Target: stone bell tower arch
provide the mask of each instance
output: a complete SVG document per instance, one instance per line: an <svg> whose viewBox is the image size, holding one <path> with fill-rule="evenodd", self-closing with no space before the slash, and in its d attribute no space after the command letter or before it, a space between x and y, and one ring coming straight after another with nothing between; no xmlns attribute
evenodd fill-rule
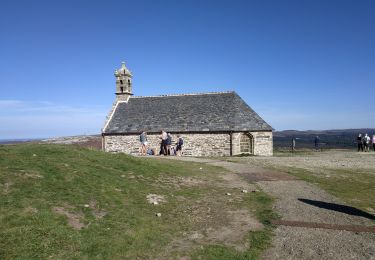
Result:
<svg viewBox="0 0 375 260"><path fill-rule="evenodd" d="M125 63L126 62L122 62L121 68L115 71L114 76L115 74L116 82L116 100L119 101L127 101L132 94L133 96L132 89L132 75L131 71L126 68Z"/></svg>

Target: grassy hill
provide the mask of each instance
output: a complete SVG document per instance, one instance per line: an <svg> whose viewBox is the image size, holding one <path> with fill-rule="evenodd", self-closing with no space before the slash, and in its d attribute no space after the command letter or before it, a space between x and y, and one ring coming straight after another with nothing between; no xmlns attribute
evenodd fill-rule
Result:
<svg viewBox="0 0 375 260"><path fill-rule="evenodd" d="M174 258L186 256L193 258L214 259L255 259L269 243L271 232L270 220L275 216L271 210L271 199L261 192L233 195L229 201L224 192L235 192L224 185L219 175L224 174L223 169L211 166L197 164L163 159L136 158L121 154L110 154L75 146L43 144L19 144L15 145L0 145L0 259L46 259L77 259L106 258L110 259L161 258ZM185 239L201 230L213 230L227 225L231 221L229 213L239 209L249 211L262 222L264 227L260 230L247 232L238 243L247 246L241 251L236 250L235 245L231 246L216 240L207 240L201 239L194 242ZM146 199L151 196L159 196L158 205L152 205ZM161 213L160 217L155 215Z"/></svg>

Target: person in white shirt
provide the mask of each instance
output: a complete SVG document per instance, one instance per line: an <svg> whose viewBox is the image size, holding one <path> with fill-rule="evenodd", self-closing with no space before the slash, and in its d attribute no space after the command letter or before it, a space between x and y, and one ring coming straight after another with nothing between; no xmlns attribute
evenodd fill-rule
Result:
<svg viewBox="0 0 375 260"><path fill-rule="evenodd" d="M369 137L367 133L366 133L363 139L363 143L365 152L369 152L370 137Z"/></svg>
<svg viewBox="0 0 375 260"><path fill-rule="evenodd" d="M160 135L161 143L161 148L160 155L163 154L163 155L167 155L167 140L168 136L166 132L163 130L161 130L161 137Z"/></svg>

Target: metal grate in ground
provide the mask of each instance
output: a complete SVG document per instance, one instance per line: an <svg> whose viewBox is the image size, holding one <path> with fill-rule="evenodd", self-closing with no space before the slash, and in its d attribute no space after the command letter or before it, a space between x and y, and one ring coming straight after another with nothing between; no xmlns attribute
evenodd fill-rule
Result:
<svg viewBox="0 0 375 260"><path fill-rule="evenodd" d="M278 225L297 227L314 228L328 229L339 230L343 230L355 232L364 232L375 233L375 226L369 226L349 225L342 225L330 224L311 222L296 221L280 220L273 220L271 224Z"/></svg>

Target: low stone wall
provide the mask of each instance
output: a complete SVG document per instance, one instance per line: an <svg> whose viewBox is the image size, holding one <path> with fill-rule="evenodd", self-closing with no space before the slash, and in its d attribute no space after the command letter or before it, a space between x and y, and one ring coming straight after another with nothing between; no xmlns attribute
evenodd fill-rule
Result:
<svg viewBox="0 0 375 260"><path fill-rule="evenodd" d="M230 133L223 133L185 134L186 133L180 135L184 138L183 155L188 156L230 156ZM138 156L140 149L139 135L112 135L110 136L104 136L104 147L106 152L121 152ZM269 156L273 154L273 149L272 132L249 132L253 138L253 155L262 155ZM242 133L232 133L232 154L235 155L240 154L240 137ZM150 148L155 148L158 153L160 150L160 134L148 134L148 141ZM177 134L172 134L172 144L174 147L177 140Z"/></svg>

